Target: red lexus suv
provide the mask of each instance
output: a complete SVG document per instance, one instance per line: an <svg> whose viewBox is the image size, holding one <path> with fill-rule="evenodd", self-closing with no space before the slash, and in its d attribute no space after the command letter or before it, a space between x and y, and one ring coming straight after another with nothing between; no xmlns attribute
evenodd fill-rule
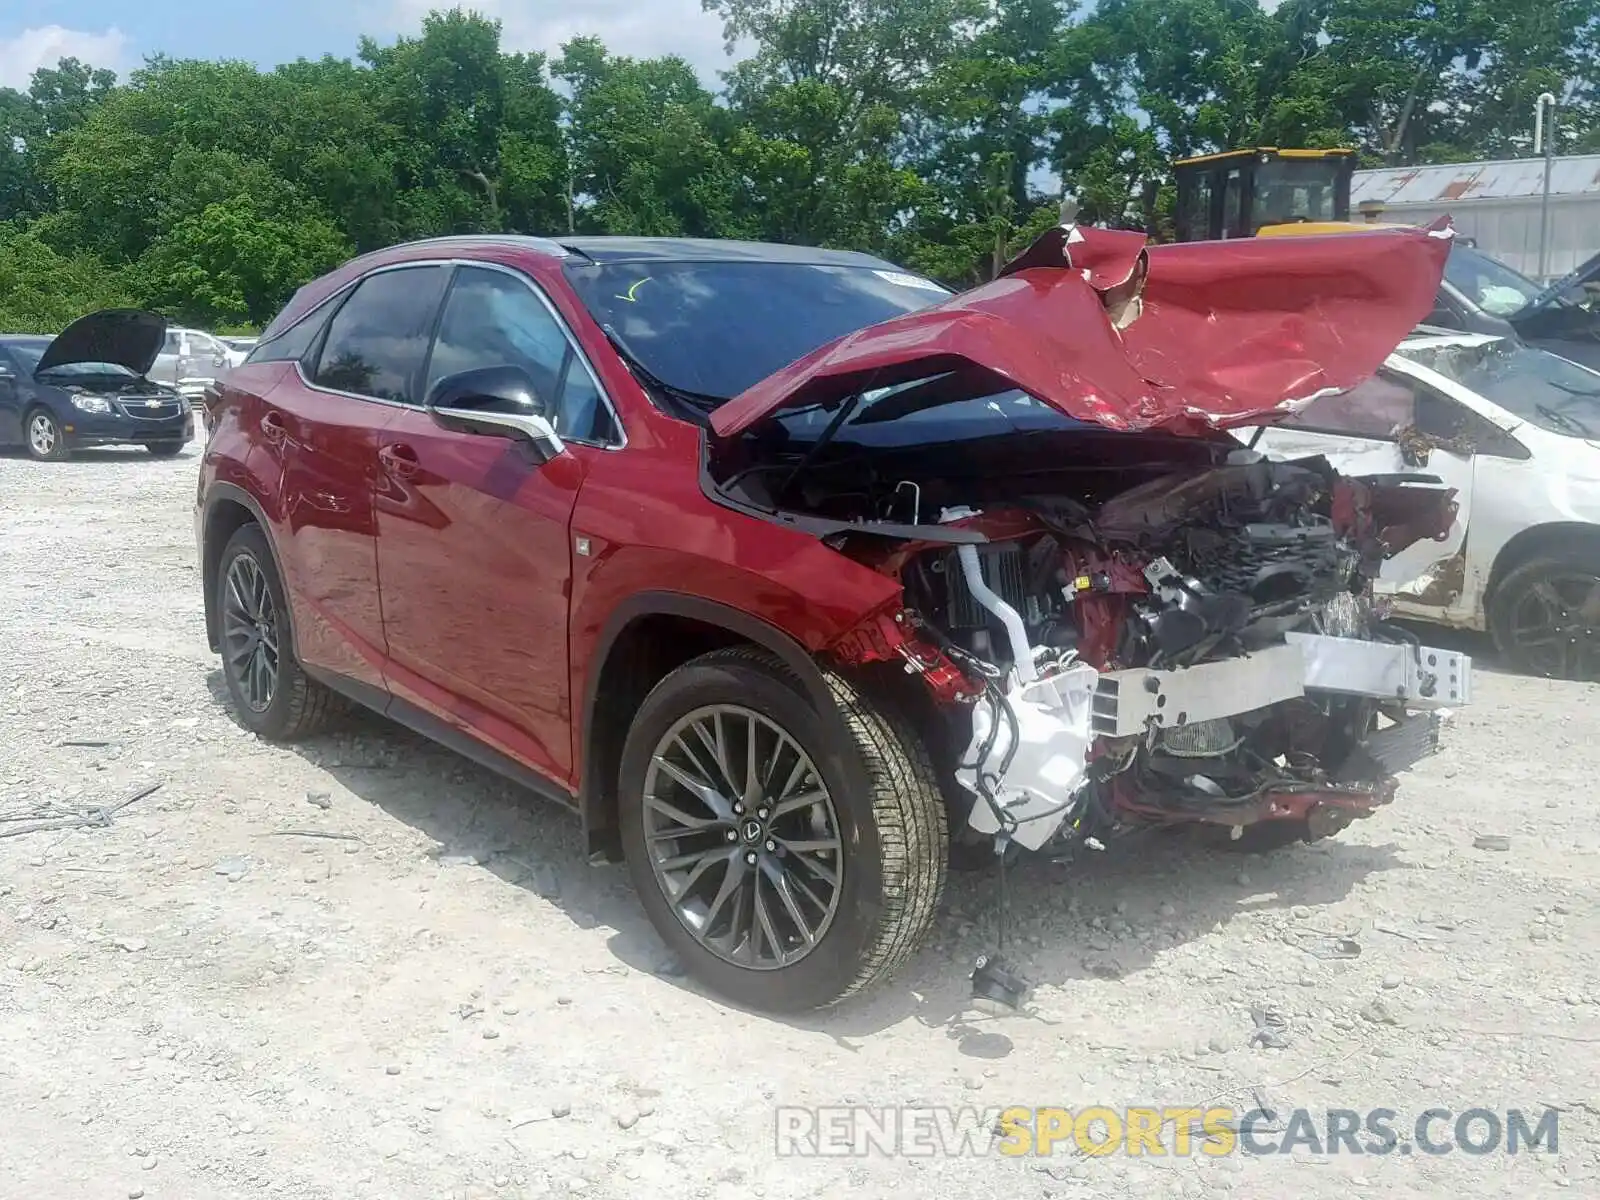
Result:
<svg viewBox="0 0 1600 1200"><path fill-rule="evenodd" d="M1431 306L1451 236L1447 227L1267 243L1147 247L1139 236L1067 226L1046 235L991 283L959 294L869 255L797 247L670 239L461 236L407 244L359 258L299 291L242 364L211 390L196 516L209 634L240 722L269 740L312 736L350 701L383 713L578 810L595 861L626 860L650 920L695 978L734 1001L775 1012L824 1007L884 978L909 957L934 916L948 866L974 850L998 872L1020 850L1057 853L1151 823L1200 825L1238 846L1327 836L1392 799L1397 775L1436 748L1442 711L1467 701L1471 663L1393 627L1369 587L1387 558L1456 519L1450 492L1430 477L1342 478L1321 459L1275 462L1251 450L1247 431L1370 375ZM979 962L974 989L1008 1003L1027 985L998 960Z"/></svg>

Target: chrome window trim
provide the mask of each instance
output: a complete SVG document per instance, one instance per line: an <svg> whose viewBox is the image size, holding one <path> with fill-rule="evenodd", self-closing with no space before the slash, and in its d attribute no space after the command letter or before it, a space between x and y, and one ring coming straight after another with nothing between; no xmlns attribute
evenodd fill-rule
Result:
<svg viewBox="0 0 1600 1200"><path fill-rule="evenodd" d="M549 314L593 384L617 432L617 440L604 442L587 439L563 438L564 443L580 444L606 450L621 450L628 445L626 429L619 412L578 340L565 320L541 287L525 273L501 263L477 259L450 258L446 259L418 259L386 264L363 274L307 312L302 322L339 297L346 298L365 281L378 275L408 268L445 266L453 268L474 267L499 272L519 281L531 291ZM308 377L301 358L293 361L301 382L308 390L327 395L412 411L424 411L422 404L363 395L319 385ZM447 285L446 300L454 282L453 277ZM436 328L430 339L430 358L432 341L438 336Z"/></svg>

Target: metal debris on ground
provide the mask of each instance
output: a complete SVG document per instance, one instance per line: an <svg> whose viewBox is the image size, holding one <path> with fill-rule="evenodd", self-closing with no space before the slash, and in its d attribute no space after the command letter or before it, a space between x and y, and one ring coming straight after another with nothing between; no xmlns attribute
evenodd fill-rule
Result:
<svg viewBox="0 0 1600 1200"><path fill-rule="evenodd" d="M1361 1009L1360 1016L1369 1023L1387 1025L1400 1025L1401 1021L1395 1011L1381 998L1375 998Z"/></svg>
<svg viewBox="0 0 1600 1200"><path fill-rule="evenodd" d="M1392 923L1381 920L1374 920L1371 927L1376 931L1416 942L1428 942L1441 940L1438 935L1422 930L1406 930Z"/></svg>
<svg viewBox="0 0 1600 1200"><path fill-rule="evenodd" d="M1360 944L1352 938L1344 937L1328 937L1303 947L1307 952L1321 959L1344 960L1358 958L1362 952Z"/></svg>
<svg viewBox="0 0 1600 1200"><path fill-rule="evenodd" d="M358 835L329 831L301 829L284 829L270 831L261 836L287 836L358 842L363 841Z"/></svg>
<svg viewBox="0 0 1600 1200"><path fill-rule="evenodd" d="M36 807L28 812L0 815L0 838L4 838L42 832L88 827L109 827L114 816L130 805L152 794L164 785L159 782L140 786L112 805L73 810L49 803Z"/></svg>
<svg viewBox="0 0 1600 1200"><path fill-rule="evenodd" d="M1252 1007L1251 1012L1254 1029L1249 1042L1251 1046L1260 1046L1266 1049L1286 1049L1289 1043L1287 1035L1289 1024L1287 1017L1279 1010L1273 1007Z"/></svg>
<svg viewBox="0 0 1600 1200"><path fill-rule="evenodd" d="M1508 852L1511 848L1511 839L1504 835L1479 835L1474 838L1474 849L1501 852Z"/></svg>

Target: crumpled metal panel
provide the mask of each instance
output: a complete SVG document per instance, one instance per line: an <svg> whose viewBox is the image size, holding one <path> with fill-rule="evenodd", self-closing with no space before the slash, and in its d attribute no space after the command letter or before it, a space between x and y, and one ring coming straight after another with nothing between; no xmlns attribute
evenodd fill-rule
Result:
<svg viewBox="0 0 1600 1200"><path fill-rule="evenodd" d="M1432 309L1454 230L1444 218L1432 226L1290 239L1258 239L1149 246L1142 234L1077 227L1048 231L997 279L932 307L868 327L827 344L718 407L710 422L716 435L731 438L785 407L832 403L861 392L957 371L973 389L1020 389L1070 417L1121 431L1162 430L1191 435L1270 421L1326 390L1348 388L1371 375ZM1119 332L1108 311L1137 289L1143 263L1142 312Z"/></svg>

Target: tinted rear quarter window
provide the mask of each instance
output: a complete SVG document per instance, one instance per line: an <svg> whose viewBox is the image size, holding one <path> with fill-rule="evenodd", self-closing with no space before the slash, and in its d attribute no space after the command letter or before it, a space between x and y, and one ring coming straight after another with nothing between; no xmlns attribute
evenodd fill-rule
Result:
<svg viewBox="0 0 1600 1200"><path fill-rule="evenodd" d="M449 274L447 266L420 266L383 271L364 279L332 318L312 379L318 386L362 396L407 403L420 403L421 375L438 306Z"/></svg>
<svg viewBox="0 0 1600 1200"><path fill-rule="evenodd" d="M295 361L304 359L327 321L336 304L326 304L316 309L269 341L262 341L250 349L246 362L251 363Z"/></svg>

